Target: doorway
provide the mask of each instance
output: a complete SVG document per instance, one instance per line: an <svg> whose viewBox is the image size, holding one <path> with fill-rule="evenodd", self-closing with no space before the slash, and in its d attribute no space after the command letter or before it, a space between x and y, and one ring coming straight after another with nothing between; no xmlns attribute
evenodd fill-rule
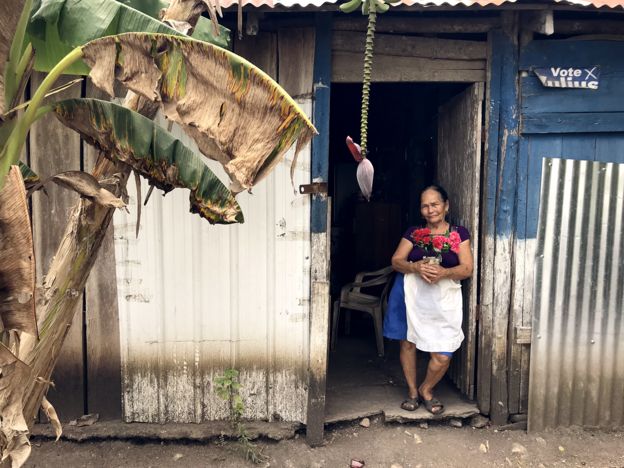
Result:
<svg viewBox="0 0 624 468"><path fill-rule="evenodd" d="M483 89L482 83L372 83L368 129L369 157L375 168L373 192L369 202L361 196L356 179L357 165L346 148L345 138L348 134L358 141L361 84L332 84L328 191L332 201L331 234L331 275L330 290L332 302L339 298L342 286L353 281L358 272L378 270L390 265L390 259L403 233L408 227L421 224L419 192L428 185L437 181L448 190L451 201L450 223L468 226L473 238L477 239L479 182ZM370 315L343 310L338 327L337 344L330 354L326 398L326 422L345 420L383 412L387 419L422 419L432 416L423 409L410 413L398 408L407 391L398 360L398 341L385 340L385 356L378 356L373 321ZM475 281L464 286L464 331L466 338L462 347L454 356L452 368L437 388L437 394L445 402L447 416L466 417L479 411L473 402L476 346L476 279ZM419 381L426 367L429 355L418 353ZM477 245L473 240L473 249L477 259Z"/></svg>

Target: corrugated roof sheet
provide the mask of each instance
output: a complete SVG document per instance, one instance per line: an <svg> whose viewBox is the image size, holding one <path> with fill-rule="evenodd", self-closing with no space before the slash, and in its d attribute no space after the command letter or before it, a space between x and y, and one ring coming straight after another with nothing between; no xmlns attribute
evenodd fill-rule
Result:
<svg viewBox="0 0 624 468"><path fill-rule="evenodd" d="M460 6L464 7L479 6L499 6L505 3L515 3L516 0L403 0L395 5L432 7L433 6ZM341 3L339 0L242 0L242 6L267 7L273 8L277 6L287 8L296 7L319 7L323 5ZM557 3L571 4L582 6L592 6L596 8L608 7L611 8L624 7L624 0L552 0ZM238 0L222 0L220 3L223 8L227 8L237 4Z"/></svg>

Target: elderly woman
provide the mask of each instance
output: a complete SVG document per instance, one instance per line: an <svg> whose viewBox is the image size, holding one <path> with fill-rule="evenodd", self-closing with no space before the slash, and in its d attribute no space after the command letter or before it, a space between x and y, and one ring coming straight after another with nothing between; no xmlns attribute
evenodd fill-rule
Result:
<svg viewBox="0 0 624 468"><path fill-rule="evenodd" d="M400 406L407 411L415 411L421 402L430 413L438 414L444 411L444 405L432 395L434 388L446 373L453 352L459 348L464 337L462 330L462 319L463 315L461 285L459 281L471 277L473 269L473 263L468 230L461 226L452 226L445 220L449 207L448 195L444 189L437 185L430 185L421 194L421 214L427 224L423 227L411 227L405 233L392 258L392 265L398 273L389 298L388 308L384 322L384 336L400 340L400 360L408 387L408 396ZM425 378L421 385L417 387L416 349L431 353Z"/></svg>

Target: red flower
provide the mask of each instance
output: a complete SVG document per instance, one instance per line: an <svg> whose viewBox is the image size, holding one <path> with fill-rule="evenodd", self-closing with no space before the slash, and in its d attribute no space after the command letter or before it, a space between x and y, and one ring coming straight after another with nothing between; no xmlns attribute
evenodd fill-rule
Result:
<svg viewBox="0 0 624 468"><path fill-rule="evenodd" d="M419 245L422 246L422 244L426 244L430 241L426 239L428 239L430 235L430 229L426 228L421 228L423 229L418 229L414 230L411 236L414 242Z"/></svg>
<svg viewBox="0 0 624 468"><path fill-rule="evenodd" d="M451 250L456 253L459 252L459 246L461 242L461 239L458 233L454 231L450 233L449 238L451 246Z"/></svg>
<svg viewBox="0 0 624 468"><path fill-rule="evenodd" d="M442 251L443 248L445 243L445 238L442 236L437 236L433 238L432 242L433 248L437 251Z"/></svg>

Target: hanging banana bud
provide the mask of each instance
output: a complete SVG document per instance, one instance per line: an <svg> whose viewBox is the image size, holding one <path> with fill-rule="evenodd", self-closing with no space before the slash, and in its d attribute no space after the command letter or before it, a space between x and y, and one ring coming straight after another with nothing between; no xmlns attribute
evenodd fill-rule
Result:
<svg viewBox="0 0 624 468"><path fill-rule="evenodd" d="M360 145L354 142L352 138L349 136L347 136L346 141L347 146L353 157L356 161L357 162L361 162L363 159Z"/></svg>
<svg viewBox="0 0 624 468"><path fill-rule="evenodd" d="M353 157L358 163L356 176L361 192L368 201L372 192L374 169L372 164L367 157L367 138L368 116L374 44L374 37L377 13L384 13L388 11L391 4L398 0L350 0L340 6L341 11L348 13L353 12L361 5L362 13L368 16L368 22L365 45L362 91L360 131L361 141L361 147L352 141L351 137L347 137L346 143Z"/></svg>
<svg viewBox="0 0 624 468"><path fill-rule="evenodd" d="M362 194L367 201L370 201L370 199L372 192L374 173L374 168L368 157L359 162L357 167L356 176L358 184Z"/></svg>

